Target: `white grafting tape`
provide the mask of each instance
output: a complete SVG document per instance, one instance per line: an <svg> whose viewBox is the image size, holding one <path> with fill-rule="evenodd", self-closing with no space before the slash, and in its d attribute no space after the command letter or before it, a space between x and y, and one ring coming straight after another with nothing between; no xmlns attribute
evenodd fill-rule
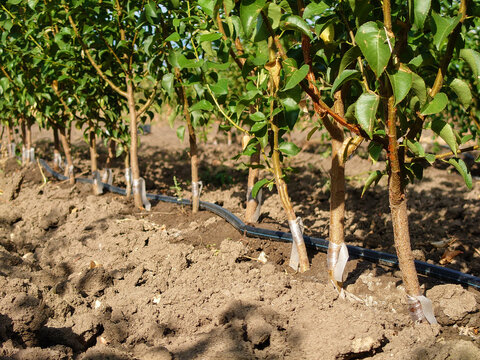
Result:
<svg viewBox="0 0 480 360"><path fill-rule="evenodd" d="M102 176L102 182L106 183L110 185L114 184L113 183L113 172L111 168L105 168L103 173Z"/></svg>
<svg viewBox="0 0 480 360"><path fill-rule="evenodd" d="M256 197L257 198L253 198L252 193L253 187L248 187L247 190L247 202L254 201L255 201L257 205L253 217L253 222L257 222L261 214L262 198L263 194L263 190L262 188L257 192Z"/></svg>
<svg viewBox="0 0 480 360"><path fill-rule="evenodd" d="M29 150L29 160L31 161L35 161L35 148L33 147L32 146Z"/></svg>
<svg viewBox="0 0 480 360"><path fill-rule="evenodd" d="M145 210L150 211L151 207L151 204L148 199L146 195L146 188L145 181L144 179L140 177L139 179L135 179L134 178L132 188L133 186L133 193L135 194L140 193L143 205L145 209Z"/></svg>
<svg viewBox="0 0 480 360"><path fill-rule="evenodd" d="M72 165L71 164L68 168L68 172L69 176L73 174L74 166Z"/></svg>
<svg viewBox="0 0 480 360"><path fill-rule="evenodd" d="M333 272L334 279L338 282L343 282L343 276L345 268L349 258L348 249L345 243L339 244L334 243L329 241L329 245L327 253L327 269Z"/></svg>
<svg viewBox="0 0 480 360"><path fill-rule="evenodd" d="M200 198L203 187L203 185L202 181L197 181L199 182L192 182L192 197L196 197Z"/></svg>
<svg viewBox="0 0 480 360"><path fill-rule="evenodd" d="M28 155L29 155L27 150L24 145L23 147L22 145L22 164L25 165L28 160Z"/></svg>
<svg viewBox="0 0 480 360"><path fill-rule="evenodd" d="M422 295L412 296L407 294L407 303L409 307L411 317L415 321L420 321L424 318L431 324L437 324L437 321L434 315L433 306L431 301L426 297Z"/></svg>
<svg viewBox="0 0 480 360"><path fill-rule="evenodd" d="M93 174L93 181L96 188L96 194L99 195L103 193L103 184L100 178L100 175L98 171L94 171Z"/></svg>
<svg viewBox="0 0 480 360"><path fill-rule="evenodd" d="M16 146L15 142L11 142L13 143L10 143L7 149L8 149L8 153L9 157L13 157L15 156Z"/></svg>
<svg viewBox="0 0 480 360"><path fill-rule="evenodd" d="M54 152L54 159L53 161L55 166L58 166L58 168L63 169L62 158L60 153L56 152Z"/></svg>
<svg viewBox="0 0 480 360"><path fill-rule="evenodd" d="M132 184L132 179L131 168L129 167L127 168L125 168L125 180L127 184Z"/></svg>
<svg viewBox="0 0 480 360"><path fill-rule="evenodd" d="M288 220L290 230L292 235L292 250L291 252L289 266L298 272L299 266L298 245L303 242L303 231L300 225L302 222L300 217L295 220Z"/></svg>

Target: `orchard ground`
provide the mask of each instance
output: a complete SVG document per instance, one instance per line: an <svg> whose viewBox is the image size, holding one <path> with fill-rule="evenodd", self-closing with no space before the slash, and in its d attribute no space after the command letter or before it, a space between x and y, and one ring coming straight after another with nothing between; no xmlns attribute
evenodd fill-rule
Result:
<svg viewBox="0 0 480 360"><path fill-rule="evenodd" d="M400 272L361 260L351 260L347 266L346 290L356 296L340 299L331 285L327 283L325 253L310 251L312 269L303 274L295 274L288 266L289 244L246 238L217 216L203 211L192 217L188 207L153 202L151 212L140 211L123 197L109 193L99 196L91 196L91 186L77 183L74 187L50 178L45 186L37 163L23 169L13 160L1 163L0 187L0 359L297 359L480 359L480 292L455 285L443 284L421 277L421 283L434 305L439 325L413 325L407 313ZM480 277L480 183L476 180L472 191L467 190L460 175L449 169L428 168L422 181L407 188L412 244L416 258L438 264L444 256L457 254L445 265ZM346 240L351 244L392 253L394 249L386 187L383 181L360 198L367 170L382 169L383 163L372 164L361 149L347 164L347 185ZM328 161L318 137L303 145L303 151L287 163L297 171L290 176L289 191L297 214L302 216L306 234L325 238L328 234L329 198ZM168 125L154 123L151 134L141 136L140 168L149 192L189 197L189 161L186 143L180 143ZM242 218L247 171L231 160L241 145L226 146L225 139L208 134L208 143L200 145L201 162L200 175L204 183L202 200L216 202ZM265 191L259 226L288 231L288 227L276 192ZM88 174L88 149L79 132L72 137L77 174ZM52 160L51 133L37 130L34 135L38 157ZM116 184L123 185L122 161L118 159L114 172ZM307 133L296 132L293 136L297 143L303 143ZM268 256L266 265L256 260L262 251ZM99 165L104 163L105 149L101 147ZM479 169L478 164L472 167L475 176ZM175 176L180 186L173 190ZM448 247L437 247L441 241Z"/></svg>

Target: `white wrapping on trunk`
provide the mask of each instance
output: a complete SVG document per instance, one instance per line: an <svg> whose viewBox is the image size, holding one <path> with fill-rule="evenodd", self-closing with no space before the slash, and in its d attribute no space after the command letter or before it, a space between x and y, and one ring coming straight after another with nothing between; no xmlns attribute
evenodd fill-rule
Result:
<svg viewBox="0 0 480 360"><path fill-rule="evenodd" d="M125 180L127 184L132 184L132 179L131 168L125 168Z"/></svg>
<svg viewBox="0 0 480 360"><path fill-rule="evenodd" d="M25 165L27 161L29 153L28 152L28 151L25 146L22 146L22 165Z"/></svg>
<svg viewBox="0 0 480 360"><path fill-rule="evenodd" d="M437 324L437 321L434 315L433 306L431 301L426 297L422 295L415 296L411 296L407 294L407 303L409 307L410 315L414 321L420 321L424 318L431 324Z"/></svg>
<svg viewBox="0 0 480 360"><path fill-rule="evenodd" d="M256 208L255 212L253 216L253 222L257 222L261 214L262 199L263 193L263 189L261 188L257 193L256 198L253 198L252 193L253 187L248 187L247 190L247 202L254 201L255 201L257 205Z"/></svg>
<svg viewBox="0 0 480 360"><path fill-rule="evenodd" d="M102 176L102 182L111 185L113 184L113 172L111 168L105 168L103 173Z"/></svg>
<svg viewBox="0 0 480 360"><path fill-rule="evenodd" d="M132 185L134 194L140 193L143 205L145 209L145 210L150 211L151 207L151 204L148 199L146 195L146 188L145 181L144 179L140 177L139 179L134 179Z"/></svg>
<svg viewBox="0 0 480 360"><path fill-rule="evenodd" d="M290 230L292 235L292 248L289 265L292 268L296 271L298 271L299 267L298 245L303 242L303 223L300 217L295 220L288 220Z"/></svg>
<svg viewBox="0 0 480 360"><path fill-rule="evenodd" d="M11 142L11 143L7 145L9 146L7 148L9 157L15 157L15 154L16 146L15 142Z"/></svg>
<svg viewBox="0 0 480 360"><path fill-rule="evenodd" d="M197 181L199 182L192 182L192 197L196 197L200 198L203 187L203 185L202 181Z"/></svg>
<svg viewBox="0 0 480 360"><path fill-rule="evenodd" d="M29 160L31 161L35 161L35 148L33 147L31 147L28 152Z"/></svg>
<svg viewBox="0 0 480 360"><path fill-rule="evenodd" d="M349 258L348 249L345 243L339 244L334 243L329 241L329 245L327 253L327 269L333 272L334 279L338 282L343 282L343 276L345 268Z"/></svg>
<svg viewBox="0 0 480 360"><path fill-rule="evenodd" d="M63 169L62 158L60 153L56 152L54 152L54 160L53 158L54 165L61 169Z"/></svg>
<svg viewBox="0 0 480 360"><path fill-rule="evenodd" d="M103 184L100 178L100 175L98 171L94 171L93 174L93 181L96 188L96 194L98 195L103 193Z"/></svg>

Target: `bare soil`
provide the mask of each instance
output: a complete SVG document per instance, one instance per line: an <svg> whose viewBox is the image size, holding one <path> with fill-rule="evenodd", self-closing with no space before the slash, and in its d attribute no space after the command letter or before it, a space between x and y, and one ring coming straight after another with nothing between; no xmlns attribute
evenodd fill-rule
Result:
<svg viewBox="0 0 480 360"><path fill-rule="evenodd" d="M420 282L433 302L439 325L413 324L407 314L401 276L397 270L354 259L347 264L346 290L353 295L342 300L326 280L325 253L310 251L312 269L303 274L294 273L287 267L290 248L288 244L244 237L219 217L205 211L193 216L188 208L164 203L154 203L150 212L135 210L131 201L111 193L95 197L90 186L76 183L73 187L50 178L45 185L37 163L23 169L13 160L2 160L0 177L0 359L411 359L480 359L480 293L474 289L438 282L422 277ZM480 276L479 182L468 192L459 175L447 168L430 168L425 171L424 181L408 187L412 242L416 258L438 264L445 255L457 254L445 266ZM347 240L351 244L394 253L393 238L384 181L361 197L366 171L383 167L382 162L372 165L363 150L347 163ZM307 234L328 239L328 160L317 138L289 163L296 171L290 175L289 189L297 214L303 218ZM142 172L149 192L190 197L187 144L177 141L174 130L157 123L149 135L143 135L140 151ZM207 133L208 143L201 145L201 178L205 184L201 200L216 202L242 218L247 170L230 159L240 150L238 143L228 147L222 137ZM276 192L263 191L265 199L259 226L284 230L288 229ZM88 173L88 150L79 133L74 136L75 167L78 173ZM35 131L37 156L52 160L51 133ZM116 184L123 185L122 162L119 158L114 172ZM266 264L255 260L263 250L268 260ZM101 165L105 159L105 148L99 148ZM296 133L296 139L302 141L306 134ZM173 189L175 175L180 187ZM440 240L450 244L437 248Z"/></svg>

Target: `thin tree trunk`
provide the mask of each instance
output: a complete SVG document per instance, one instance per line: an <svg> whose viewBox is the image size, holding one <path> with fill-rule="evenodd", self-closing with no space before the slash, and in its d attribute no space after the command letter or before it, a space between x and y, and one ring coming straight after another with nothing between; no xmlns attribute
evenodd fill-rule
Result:
<svg viewBox="0 0 480 360"><path fill-rule="evenodd" d="M330 131L331 138L332 152L331 167L330 174L331 180L330 205L329 241L336 245L329 246L327 266L330 280L339 291L342 287L342 280L335 279L334 274L334 268L338 261L340 250L340 246L344 244L345 236L344 238L345 202L345 166L341 151L343 147L344 136L343 131L336 123L332 123L332 129L335 131ZM341 90L335 93L335 112L343 117L344 115L344 107Z"/></svg>
<svg viewBox="0 0 480 360"><path fill-rule="evenodd" d="M67 162L67 167L65 170L65 175L69 177L69 182L71 185L75 184L74 168L73 163L73 159L71 154L70 137L70 126L66 129L62 127L61 126L59 130L60 134L60 138Z"/></svg>
<svg viewBox="0 0 480 360"><path fill-rule="evenodd" d="M29 164L33 159L32 137L32 133L31 128L32 124L30 120L26 119L26 145L25 143L26 151L26 163Z"/></svg>
<svg viewBox="0 0 480 360"><path fill-rule="evenodd" d="M189 104L187 95L186 90L182 82L179 69L175 67L175 72L177 79L181 86L181 99L183 103L183 110L187 125L189 136L190 153L191 163L191 171L192 193L192 212L193 214L197 213L199 209L200 193L201 186L199 182L198 169L198 149L197 147L195 130L192 123L189 108Z"/></svg>
<svg viewBox="0 0 480 360"><path fill-rule="evenodd" d="M388 142L388 158L390 162L389 181L389 202L391 211L395 245L403 281L407 295L414 298L421 295L419 281L414 262L414 257L412 252L410 238L406 196L404 187L402 180L401 163L400 165L396 125L396 110L394 102L394 96L388 98L387 110ZM419 304L413 304L416 306L411 306L410 310L415 320L422 321L426 321L425 316Z"/></svg>
<svg viewBox="0 0 480 360"><path fill-rule="evenodd" d="M95 195L99 195L100 193L98 190L98 185L95 180L96 179L98 178L97 152L96 147L96 137L94 125L90 120L89 122L89 145L91 165L91 172L94 178L93 188L93 192Z"/></svg>
<svg viewBox="0 0 480 360"><path fill-rule="evenodd" d="M108 152L105 167L106 169L110 169L112 166L113 159L115 158L116 148L116 142L112 139L110 139L108 145Z"/></svg>
<svg viewBox="0 0 480 360"><path fill-rule="evenodd" d="M128 200L131 196L132 188L131 177L130 158L128 149L125 149L124 154L125 152L124 162L125 168L125 172L126 192L126 197Z"/></svg>
<svg viewBox="0 0 480 360"><path fill-rule="evenodd" d="M53 170L57 171L58 172L59 171L61 166L62 166L61 161L60 142L59 135L57 127L53 126L54 144L54 155Z"/></svg>
<svg viewBox="0 0 480 360"><path fill-rule="evenodd" d="M27 163L27 151L26 144L27 140L25 119L24 118L20 118L21 137L22 139L22 164L24 167Z"/></svg>
<svg viewBox="0 0 480 360"><path fill-rule="evenodd" d="M249 170L247 186L247 201L245 215L245 221L252 224L257 222L256 215L257 207L260 205L257 199L252 197L251 195L253 187L258 180L259 173L259 169L250 167ZM255 153L251 155L250 160L250 165L254 166L259 165L260 161L260 144L257 144Z"/></svg>
<svg viewBox="0 0 480 360"><path fill-rule="evenodd" d="M6 129L7 133L7 145L8 157L12 157L11 158L15 157L15 142L13 129L7 121Z"/></svg>
<svg viewBox="0 0 480 360"><path fill-rule="evenodd" d="M131 168L132 180L134 203L136 207L143 209L143 204L141 195L140 182L140 173L138 159L138 137L137 118L135 105L134 92L132 80L130 80L130 76L126 76L127 94L130 122L130 135L131 139L130 150L130 162Z"/></svg>

